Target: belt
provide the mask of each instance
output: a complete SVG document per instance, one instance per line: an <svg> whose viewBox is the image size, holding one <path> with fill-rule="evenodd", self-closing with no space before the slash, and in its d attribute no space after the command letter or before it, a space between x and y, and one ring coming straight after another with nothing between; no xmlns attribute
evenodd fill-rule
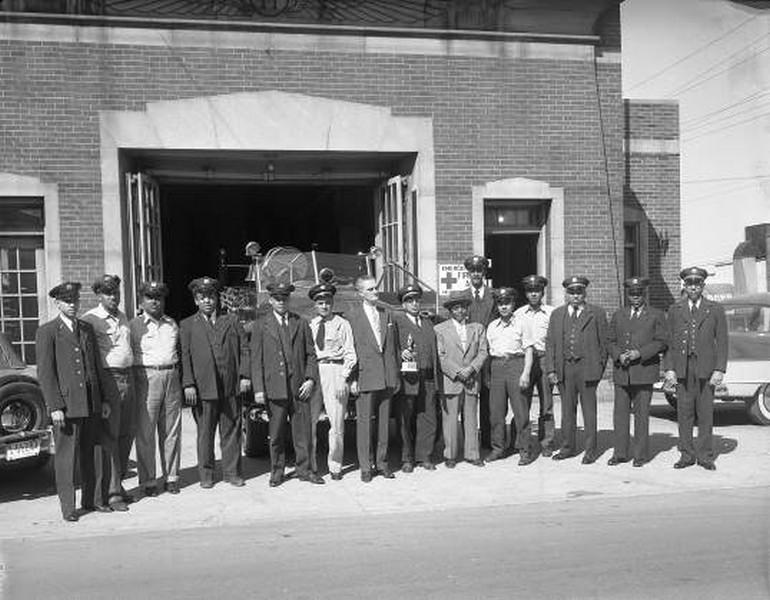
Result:
<svg viewBox="0 0 770 600"><path fill-rule="evenodd" d="M541 358L545 356L545 351L535 350L534 349L533 356L536 358Z"/></svg>
<svg viewBox="0 0 770 600"><path fill-rule="evenodd" d="M514 354L506 354L502 356L492 356L493 359L502 360L507 360L524 358L523 354L516 353Z"/></svg>
<svg viewBox="0 0 770 600"><path fill-rule="evenodd" d="M580 361L582 357L567 357L566 360L568 362L574 363Z"/></svg>
<svg viewBox="0 0 770 600"><path fill-rule="evenodd" d="M143 368L147 370L155 370L159 371L176 369L177 365L175 362L174 364L158 365L138 365L139 368Z"/></svg>
<svg viewBox="0 0 770 600"><path fill-rule="evenodd" d="M344 364L344 360L343 359L321 358L323 359L318 359L318 364L340 364L338 365Z"/></svg>
<svg viewBox="0 0 770 600"><path fill-rule="evenodd" d="M121 374L128 374L130 371L130 367L106 367L105 369L107 372Z"/></svg>

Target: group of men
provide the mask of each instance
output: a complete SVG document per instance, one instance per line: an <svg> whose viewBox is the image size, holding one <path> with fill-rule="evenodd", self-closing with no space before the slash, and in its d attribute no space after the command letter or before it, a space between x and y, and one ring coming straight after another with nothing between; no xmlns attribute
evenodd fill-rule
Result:
<svg viewBox="0 0 770 600"><path fill-rule="evenodd" d="M542 455L561 461L578 454L576 420L578 403L582 410L585 435L583 464L598 460L596 389L611 355L615 388L614 420L615 444L609 466L631 461L638 468L649 460L649 403L662 357L667 385L678 386L680 453L675 469L698 463L708 470L715 469L711 436L713 388L720 383L726 366L727 336L722 306L701 296L706 272L695 267L681 272L686 297L664 314L646 304L647 279L635 277L624 282L628 304L614 313L608 325L604 310L586 302L586 277L565 278L566 304L555 309L543 302L548 279L533 274L522 281L527 303L515 310L518 292L509 286L493 290L484 283L488 260L477 255L466 260L470 288L450 294L444 304L450 318L435 325L421 309L422 287L410 283L397 292L402 311L391 310L379 300L376 279L364 275L355 280L356 300L343 316L334 312L335 285L327 279L308 290L317 314L308 322L289 308L294 285L279 283L268 286L269 306L259 312L248 335L235 315L219 313L219 283L211 277L199 277L188 284L198 310L178 324L165 313L166 284L146 281L140 288L141 314L130 321L120 309L120 278L106 274L92 285L99 304L78 319L80 283L66 282L49 291L61 314L37 330L38 373L54 426L56 484L64 520L77 521L81 513L75 506L75 463L80 462L82 482L81 510L126 511L131 499L122 486L135 436L139 485L144 496L157 495L161 483L169 494L179 493L181 412L183 403L191 407L197 426L197 452L200 487L207 489L214 486L214 439L219 427L223 480L236 487L245 485L241 470L242 397L250 397L269 414L270 487L280 486L286 479L286 448L290 426L297 479L313 484L326 483L317 470L316 424L323 412L328 418L328 469L333 482L343 478L344 426L350 396L355 399L356 447L361 481L396 477L388 464L389 419L395 415L401 439L401 471L436 470L437 439L443 439L443 465L453 469L461 458L478 467L506 457L512 447L523 467ZM555 445L552 389L558 387L562 407L561 447ZM530 411L535 390L539 400L538 435L531 433ZM491 451L482 458L481 431L487 432ZM506 418L509 407L513 415L511 434L507 435ZM161 478L156 475L156 447L160 447ZM693 425L698 416L698 446L693 442ZM635 422L633 445L629 433L630 412Z"/></svg>

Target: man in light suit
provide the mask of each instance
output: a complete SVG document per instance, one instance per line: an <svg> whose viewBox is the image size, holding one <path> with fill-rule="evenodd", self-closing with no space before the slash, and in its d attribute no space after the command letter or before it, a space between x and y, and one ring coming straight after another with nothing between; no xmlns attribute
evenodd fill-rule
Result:
<svg viewBox="0 0 770 600"><path fill-rule="evenodd" d="M565 279L563 283L567 296L567 303L555 309L551 314L546 341L546 368L550 384L559 386L562 408L562 447L552 458L557 461L576 456L577 405L579 400L582 410L585 433L585 451L582 464L593 464L597 459L597 414L596 391L598 383L603 374L607 359L606 343L607 323L605 312L602 308L586 303L586 287L590 284L586 277L576 276Z"/></svg>
<svg viewBox="0 0 770 600"><path fill-rule="evenodd" d="M466 290L459 292L453 292L443 305L450 311L451 318L435 326L438 357L442 373L441 386L442 395L441 399L443 431L445 447L444 453L446 468L455 468L459 451L458 428L458 414L462 409L464 433L464 459L476 466L485 466L480 456L478 422L478 396L480 389L479 377L488 356L485 329L480 323L467 323L468 308L472 300L470 293Z"/></svg>
<svg viewBox="0 0 770 600"><path fill-rule="evenodd" d="M223 479L235 487L242 487L244 482L241 472L241 405L238 396L251 390L250 375L249 348L243 328L235 315L218 313L219 297L219 282L211 277L193 279L188 286L193 295L198 312L180 322L182 382L185 403L192 407L197 426L197 451L200 486L205 489L213 488L214 452L214 437L218 423L222 460Z"/></svg>
<svg viewBox="0 0 770 600"><path fill-rule="evenodd" d="M323 484L325 480L312 471L310 457L311 445L311 417L310 400L314 387L319 379L317 360L308 323L297 314L289 310L289 299L294 286L285 282L268 285L271 310L257 319L253 325L251 341L251 380L257 405L267 405L269 416L269 429L271 466L270 487L278 487L284 480L287 416L291 421L292 433L296 462L296 473L299 479L314 484Z"/></svg>
<svg viewBox="0 0 770 600"><path fill-rule="evenodd" d="M394 316L397 328L397 340L401 362L401 390L396 400L396 411L402 443L402 471L408 473L413 471L415 462L426 470L436 470L431 456L435 443L437 429L436 392L437 362L436 339L432 323L429 319L420 314L420 300L423 294L422 288L416 284L410 284L402 287L397 294L405 311Z"/></svg>
<svg viewBox="0 0 770 600"><path fill-rule="evenodd" d="M399 386L399 372L397 364L397 345L395 339L395 329L390 312L378 305L378 293L375 280L370 275L357 278L355 285L361 302L357 302L345 314L351 325L358 364L353 376L351 391L359 394L356 402L357 422L357 450L362 482L371 482L373 476L370 450L371 440L372 414L377 419L375 470L387 480L395 477L388 465L388 435L391 401Z"/></svg>
<svg viewBox="0 0 770 600"><path fill-rule="evenodd" d="M618 309L611 318L608 335L608 350L613 362L613 375L615 387L613 422L615 444L613 454L607 464L612 466L629 461L629 431L630 411L633 406L634 422L633 467L642 467L649 459L649 409L653 383L658 380L660 372L660 355L666 347L666 331L662 312L647 305L645 295L650 280L645 277L631 277L624 282L629 306Z"/></svg>
<svg viewBox="0 0 770 600"><path fill-rule="evenodd" d="M675 463L674 468L683 469L697 463L707 470L715 470L712 433L714 388L722 383L727 364L728 348L727 324L723 306L702 296L707 272L697 266L681 270L680 277L684 283L686 297L669 308L667 319L669 346L664 358L665 379L668 386L676 386L677 396L680 459ZM693 441L693 429L696 416L698 424L698 449Z"/></svg>
<svg viewBox="0 0 770 600"><path fill-rule="evenodd" d="M108 385L99 356L96 337L91 324L77 318L80 299L79 294L81 284L77 282L65 282L53 288L48 295L55 300L60 315L39 327L36 334L37 371L44 399L51 417L56 450L54 457L56 487L64 520L74 522L80 517L75 508L75 463L79 460L82 483L81 504L83 509L110 512L111 508L103 504L95 505L95 480L94 449L102 434L102 419L109 418L112 408L102 391Z"/></svg>

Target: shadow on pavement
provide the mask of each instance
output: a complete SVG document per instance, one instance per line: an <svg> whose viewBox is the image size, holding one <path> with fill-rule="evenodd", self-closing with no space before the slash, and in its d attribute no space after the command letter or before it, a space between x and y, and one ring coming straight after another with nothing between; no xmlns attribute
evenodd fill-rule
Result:
<svg viewBox="0 0 770 600"><path fill-rule="evenodd" d="M19 500L31 500L56 494L53 466L53 458L44 465L36 468L11 468L0 470L0 503Z"/></svg>

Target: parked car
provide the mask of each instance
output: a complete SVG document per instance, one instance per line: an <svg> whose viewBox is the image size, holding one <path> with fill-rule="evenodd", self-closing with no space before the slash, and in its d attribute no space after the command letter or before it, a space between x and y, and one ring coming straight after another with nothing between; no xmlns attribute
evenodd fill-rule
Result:
<svg viewBox="0 0 770 600"><path fill-rule="evenodd" d="M727 369L723 383L715 388L715 399L721 402L744 402L751 421L761 425L770 425L770 293L758 293L732 298L723 302L728 325L729 348ZM676 393L664 390L667 399L672 406L676 407Z"/></svg>
<svg viewBox="0 0 770 600"><path fill-rule="evenodd" d="M45 465L54 450L53 438L50 424L50 420L36 376L36 369L25 364L18 356L8 339L0 332L0 467L39 467Z"/></svg>

